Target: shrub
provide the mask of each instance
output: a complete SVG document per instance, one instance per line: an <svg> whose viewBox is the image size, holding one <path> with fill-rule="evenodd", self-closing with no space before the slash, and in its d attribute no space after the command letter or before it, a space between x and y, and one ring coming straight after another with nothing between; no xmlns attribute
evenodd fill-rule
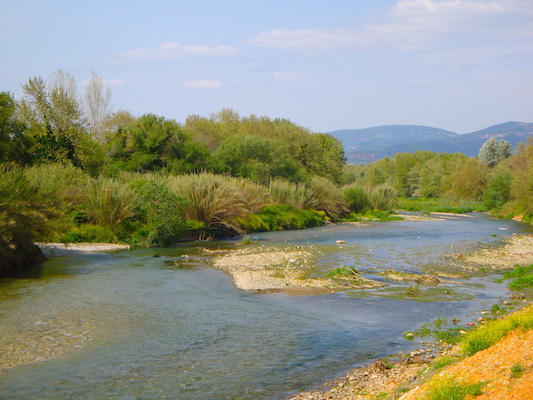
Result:
<svg viewBox="0 0 533 400"><path fill-rule="evenodd" d="M398 192L391 186L386 184L382 184L371 188L368 191L368 200L370 205L373 209L389 211L393 209L397 205Z"/></svg>
<svg viewBox="0 0 533 400"><path fill-rule="evenodd" d="M140 195L141 199L139 208L142 214L145 223L142 228L145 233L145 245L152 247L166 247L174 245L181 238L187 233L187 226L184 213L185 204L185 200L181 197L170 191L167 187L153 181L148 181L144 183L141 183L137 189Z"/></svg>
<svg viewBox="0 0 533 400"><path fill-rule="evenodd" d="M344 194L346 204L349 210L355 212L362 212L367 210L370 208L370 204L368 196L365 190L361 187L349 187L345 189Z"/></svg>
<svg viewBox="0 0 533 400"><path fill-rule="evenodd" d="M301 229L315 227L322 225L325 220L325 213L313 210L300 210L291 205L287 204L285 205L278 205L265 207L260 213L249 215L238 220L241 228L248 232L287 230Z"/></svg>

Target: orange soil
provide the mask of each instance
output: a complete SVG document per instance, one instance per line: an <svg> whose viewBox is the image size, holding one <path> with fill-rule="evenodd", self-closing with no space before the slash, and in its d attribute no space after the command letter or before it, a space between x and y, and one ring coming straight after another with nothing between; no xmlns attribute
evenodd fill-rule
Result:
<svg viewBox="0 0 533 400"><path fill-rule="evenodd" d="M432 379L450 377L459 378L463 382L467 384L482 382L489 382L482 388L483 394L475 397L475 400L526 400L533 399L533 331L515 330L493 346L459 362L447 368ZM402 396L400 400L416 400L423 399L428 389L428 383ZM512 377L511 368L518 363L525 369L521 377Z"/></svg>

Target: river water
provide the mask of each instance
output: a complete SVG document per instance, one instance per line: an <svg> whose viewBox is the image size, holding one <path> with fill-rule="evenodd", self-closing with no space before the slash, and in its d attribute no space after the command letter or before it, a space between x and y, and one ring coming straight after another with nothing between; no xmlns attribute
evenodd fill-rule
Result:
<svg viewBox="0 0 533 400"><path fill-rule="evenodd" d="M395 353L412 350L418 344L403 339L403 334L439 317L468 319L509 295L504 284L494 283L495 275L481 275L423 290L417 299L403 295L408 284L388 282L386 288L339 292L308 296L293 296L281 293L253 293L236 289L228 275L208 266L209 260L197 247L236 248L236 241L191 243L168 249L143 249L50 259L28 277L0 281L0 326L4 353L13 352L29 359L37 353L43 360L9 369L0 377L0 399L282 399L345 373L352 367ZM496 244L505 236L515 233L532 233L531 228L512 221L493 220L479 214L428 221L398 221L360 225L344 224L306 230L257 234L258 243L279 247L299 245L317 254L315 275L342 266L354 266L366 277L384 280L376 274L387 269L408 272L426 273L442 267L445 254ZM347 240L340 246L335 240Z"/></svg>

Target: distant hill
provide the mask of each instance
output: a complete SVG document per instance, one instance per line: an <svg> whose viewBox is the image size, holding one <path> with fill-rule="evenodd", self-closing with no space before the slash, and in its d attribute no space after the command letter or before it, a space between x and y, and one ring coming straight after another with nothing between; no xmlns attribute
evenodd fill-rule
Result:
<svg viewBox="0 0 533 400"><path fill-rule="evenodd" d="M533 136L533 123L508 122L467 134L460 134L432 127L413 125L390 125L359 129L338 130L328 133L342 141L348 162L353 163L360 163L371 162L401 152L414 152L418 150L423 150L448 153L461 152L468 156L477 156L480 148L485 141L492 137L508 140L514 147L521 142L525 142L529 136Z"/></svg>

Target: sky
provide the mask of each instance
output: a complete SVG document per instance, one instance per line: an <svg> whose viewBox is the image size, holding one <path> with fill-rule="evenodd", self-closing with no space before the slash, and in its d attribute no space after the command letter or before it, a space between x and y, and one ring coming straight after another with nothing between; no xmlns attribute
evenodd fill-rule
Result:
<svg viewBox="0 0 533 400"><path fill-rule="evenodd" d="M186 1L93 0L0 0L0 91L11 92L18 100L23 96L21 85L36 75L49 81L56 70L74 75L81 96L93 70L111 90L113 110L125 109L136 115L152 113L184 123L188 115L209 116L225 108L231 108L242 116L254 115L288 119L315 132L362 128L393 124L425 125L461 133L468 133L509 121L533 122L533 0L527 0L203 0Z"/></svg>

